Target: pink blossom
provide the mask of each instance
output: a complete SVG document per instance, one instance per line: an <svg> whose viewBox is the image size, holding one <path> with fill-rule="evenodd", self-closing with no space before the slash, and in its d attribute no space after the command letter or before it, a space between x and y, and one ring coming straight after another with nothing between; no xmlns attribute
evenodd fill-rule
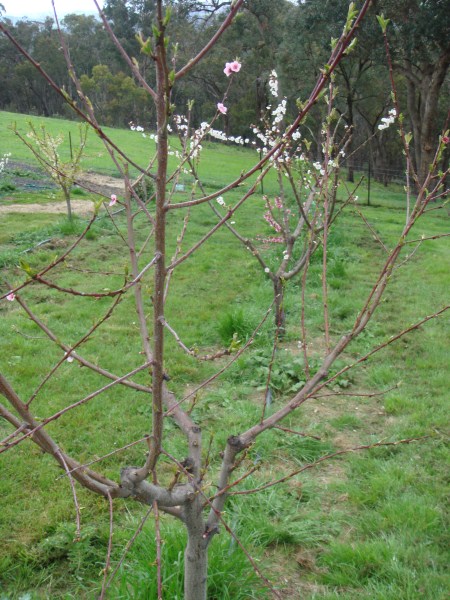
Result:
<svg viewBox="0 0 450 600"><path fill-rule="evenodd" d="M227 108L224 104L220 103L217 104L217 108L221 114L226 114L228 109Z"/></svg>
<svg viewBox="0 0 450 600"><path fill-rule="evenodd" d="M276 196L278 197L275 197L275 205L278 209L282 209L283 207L282 201L280 197Z"/></svg>
<svg viewBox="0 0 450 600"><path fill-rule="evenodd" d="M7 300L11 302L13 302L15 299L15 294L12 292L10 292L6 297Z"/></svg>
<svg viewBox="0 0 450 600"><path fill-rule="evenodd" d="M224 70L224 74L225 73L227 77L231 75L232 72L231 67L231 63L226 63Z"/></svg>
<svg viewBox="0 0 450 600"><path fill-rule="evenodd" d="M110 207L115 205L117 202L117 196L114 194L111 195L111 201L110 199L109 205Z"/></svg>
<svg viewBox="0 0 450 600"><path fill-rule="evenodd" d="M442 137L442 141L444 144L448 144L450 141L450 137L448 136L444 136Z"/></svg>
<svg viewBox="0 0 450 600"><path fill-rule="evenodd" d="M236 73L240 71L241 67L241 63L240 63L236 60L232 62L228 62L225 64L224 73L228 76L229 76L234 72Z"/></svg>
<svg viewBox="0 0 450 600"><path fill-rule="evenodd" d="M269 210L265 213L264 213L263 217L269 225L271 225L275 231L279 233L280 231L281 233L282 229L279 223L275 220Z"/></svg>

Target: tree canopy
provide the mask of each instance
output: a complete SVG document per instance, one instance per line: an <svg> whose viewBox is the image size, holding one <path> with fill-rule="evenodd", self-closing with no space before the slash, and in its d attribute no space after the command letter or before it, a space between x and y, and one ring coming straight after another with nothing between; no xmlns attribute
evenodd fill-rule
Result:
<svg viewBox="0 0 450 600"><path fill-rule="evenodd" d="M348 168L350 180L355 166L371 163L378 178L387 177L387 165L400 171L404 168L402 154L394 135L377 129L380 120L392 105L386 73L387 69L383 38L375 15L381 14L390 19L388 33L397 83L405 89L406 102L400 107L410 122L414 165L422 180L432 157L432 140L443 123L449 98L448 71L450 60L450 17L444 0L395 2L391 0L377 0L362 25L352 53L336 72L337 106L343 126L359 132L352 138ZM224 117L227 134L252 136L250 125L258 121L268 105L268 82L271 71L276 69L282 94L287 98L288 116L294 114L308 87L323 67L331 44L342 31L348 12L348 3L343 0L298 2L261 0L247 0L242 11L236 16L234 26L225 33L199 67L182 79L174 99L177 105L192 104L192 124L196 125L208 118L226 90L220 76L224 57L239 58L245 65L245 73L229 93L233 109ZM95 105L104 124L125 127L130 121L146 127L155 127L155 115L142 93L139 82L129 76L124 59L111 40L99 18L69 13L60 23L76 73L83 83L83 89ZM2 35L0 39L0 109L30 114L71 116L64 103ZM174 67L187 61L222 21L229 2L216 0L206 3L189 0L173 0L169 33L169 49ZM155 5L154 0L106 0L104 13L116 36L143 76L153 85L152 59L141 52L137 36L144 40L151 36ZM29 21L7 22L8 28L26 50L32 54L54 81L75 99L77 93L67 72L57 29L52 18L42 22ZM311 141L320 155L318 143L322 118L317 107L311 114L306 124Z"/></svg>

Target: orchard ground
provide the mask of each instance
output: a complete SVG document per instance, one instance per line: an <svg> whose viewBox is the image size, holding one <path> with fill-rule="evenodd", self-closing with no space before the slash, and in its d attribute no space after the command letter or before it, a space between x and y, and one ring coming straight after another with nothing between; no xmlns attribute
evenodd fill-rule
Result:
<svg viewBox="0 0 450 600"><path fill-rule="evenodd" d="M227 506L226 519L265 574L287 598L365 600L445 599L449 588L446 520L445 437L448 394L448 316L431 321L338 380L323 396L309 401L282 425L313 437L287 436L275 429L260 437L250 456L261 468L241 488L250 488L290 472L329 453L374 442L429 436L418 443L352 453L328 461L276 488L270 488L253 497L234 496ZM2 477L0 481L0 598L93 598L100 588L109 530L107 502L79 489L82 512L82 540L74 544L75 518L70 487L49 459L26 443L0 455ZM252 257L225 230L186 264L173 284L173 297L168 307L171 322L189 347L197 347L205 354L224 347L236 328L247 336L271 301L271 288ZM75 205L88 209L70 225L54 208L59 203L57 190L18 188L0 197L0 260L5 278L18 283L25 275L17 266L23 255L32 269L44 265L73 241L75 233L83 228L94 196L81 188L73 197ZM352 360L447 303L450 255L446 238L425 242L405 266L395 271L391 289L370 326L343 358ZM350 326L384 251L351 207L339 217L330 235L329 268L331 331L333 339ZM200 393L191 415L202 419L213 451L262 404L271 346L269 326L217 384ZM115 388L108 397L109 407L94 402L69 417L63 444L82 461L89 461L142 436L142 419L151 413L139 394L126 398ZM0 302L1 370L25 396L30 394L57 355L15 303ZM270 598L237 545L223 532L212 542L210 600ZM288 332L278 351L273 375L274 405L294 387L303 376L299 338L300 290L296 283L287 289ZM75 297L62 299L50 289L43 300L35 286L28 287L27 298L45 319L57 323L58 334L74 340L104 308L104 299L90 303L88 311ZM157 598L146 574L155 568L152 525L148 522L138 543L129 553L109 596L113 598ZM405 206L401 187L372 186L372 206L366 206L364 181L360 187L360 209L387 246L403 227ZM79 250L79 260L95 257L99 272L87 274L67 267L67 283L76 287L89 276L92 288L101 286L101 270L121 273L115 229L102 218ZM88 346L93 360L101 350L113 372L125 372L137 333L130 304L124 302L109 325L117 341L105 350L94 337ZM37 401L44 415L60 407L62 389L65 403L95 388L98 379L73 363L65 365ZM255 158L250 151L210 144L205 157L211 190ZM181 529L169 519L163 518L166 598L181 598L179 568L183 546ZM215 372L219 366L179 354L167 367L178 393ZM323 333L319 326L321 311L320 258L310 266L307 328L314 333L313 358L323 352ZM114 509L113 566L146 509L124 501ZM236 215L237 225L255 240L269 231L263 217L263 201L258 193ZM421 223L417 238L444 234L449 226L446 207L430 212ZM116 477L121 465L141 463L146 446L138 445L105 461L107 474ZM214 223L214 215L205 205L192 218L190 236L193 241L205 223ZM109 168L92 138L90 168L99 168L93 185ZM114 130L131 154L141 142L132 132ZM199 294L204 302L187 326L180 316L198 304ZM71 128L71 123L47 119L48 126ZM99 180L106 197L112 192L106 179ZM202 284L193 294L192 284L201 272ZM5 438L11 429L1 422L0 437ZM169 444L179 445L173 425ZM217 418L224 433L213 434ZM226 278L227 286L217 286L217 278ZM273 182L267 181L265 193L271 194ZM119 214L116 226L125 227ZM34 353L34 361L23 360Z"/></svg>

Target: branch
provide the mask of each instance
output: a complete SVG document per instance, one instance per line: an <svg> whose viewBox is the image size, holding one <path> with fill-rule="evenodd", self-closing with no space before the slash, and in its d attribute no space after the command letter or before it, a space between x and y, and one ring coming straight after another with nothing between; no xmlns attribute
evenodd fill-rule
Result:
<svg viewBox="0 0 450 600"><path fill-rule="evenodd" d="M231 24L236 14L243 4L245 0L237 0L220 27L201 51L182 68L175 74L175 81L181 78L185 75L213 48L222 35Z"/></svg>
<svg viewBox="0 0 450 600"><path fill-rule="evenodd" d="M65 469L80 466L77 462L64 453L48 434L47 432L42 430L43 424L38 424L30 413L28 407L23 403L5 378L0 373L0 393L7 399L27 425L28 433L8 446L8 448L16 444L26 437L31 437L32 441L38 445L43 451L53 456L58 463ZM116 495L121 495L118 484L89 469L76 471L73 477L85 487L98 494L105 496L109 493ZM2 416L8 419L8 411L2 410ZM1 453L6 449L1 449Z"/></svg>
<svg viewBox="0 0 450 600"><path fill-rule="evenodd" d="M7 397L19 413L30 426L32 428L19 439L9 444L9 448L16 445L25 439L31 436L34 442L34 438L37 433L45 434L41 430L49 423L56 420L69 411L81 405L86 403L95 397L101 394L115 385L135 374L149 367L148 363L145 364L131 371L125 375L95 391L78 401L68 406L38 423L32 418L27 405L22 403L18 397L14 394L4 378L0 375L0 392ZM45 451L54 454L46 446ZM8 395L3 390L9 390L10 395ZM0 449L0 453L4 451Z"/></svg>
<svg viewBox="0 0 450 600"><path fill-rule="evenodd" d="M49 84L64 100L81 119L89 124L96 132L100 138L112 148L130 164L134 166L140 173L144 170L141 167L133 161L106 135L101 127L77 106L75 102L69 97L65 91L60 88L33 57L25 50L4 25L0 21L0 31L2 31L20 53L25 57L27 61L31 63L40 74Z"/></svg>
<svg viewBox="0 0 450 600"><path fill-rule="evenodd" d="M331 75L337 67L343 57L348 46L352 40L360 23L367 11L371 3L371 0L365 0L361 9L350 30L342 35L330 57L327 64L327 68L322 71L308 100L293 122L287 130L281 141L268 151L264 157L248 171L225 187L204 198L180 203L167 206L168 210L190 206L211 200L239 186L256 172L261 170L270 160L283 150L286 141L290 140L297 129L305 117L316 103L321 92L329 80Z"/></svg>
<svg viewBox="0 0 450 600"><path fill-rule="evenodd" d="M33 322L54 342L68 355L69 353L74 358L82 365L96 372L109 379L116 381L121 384L136 390L147 393L152 393L151 388L131 381L123 380L116 375L96 365L78 354L72 353L72 347L60 341L56 334L34 314L25 302L20 296L16 296L16 300L25 311Z"/></svg>
<svg viewBox="0 0 450 600"><path fill-rule="evenodd" d="M344 454L386 446L397 446L403 444L407 444L431 438L428 435L423 437L404 439L393 442L377 442L373 444L359 446L342 450L329 454L318 459L312 463L310 463L296 470L281 478L272 481L251 490L246 490L231 492L229 495L233 496L238 495L247 495L257 493L274 486L287 481L302 472L313 468L328 460Z"/></svg>
<svg viewBox="0 0 450 600"><path fill-rule="evenodd" d="M135 77L139 82L144 90L148 92L156 103L157 94L146 81L140 72L137 63L131 59L115 35L103 11L96 0L94 2L104 26L115 46Z"/></svg>

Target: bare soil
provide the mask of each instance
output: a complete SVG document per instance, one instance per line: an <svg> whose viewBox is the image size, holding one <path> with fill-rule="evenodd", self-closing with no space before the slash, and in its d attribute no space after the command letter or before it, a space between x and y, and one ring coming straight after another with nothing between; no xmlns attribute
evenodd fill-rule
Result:
<svg viewBox="0 0 450 600"><path fill-rule="evenodd" d="M29 204L11 204L0 206L0 214L11 213L41 213L64 214L67 212L66 203L65 201L59 201L40 204L35 203ZM84 215L91 213L95 204L89 200L71 200L71 206L72 210L75 214Z"/></svg>
<svg viewBox="0 0 450 600"><path fill-rule="evenodd" d="M80 187L91 193L104 195L106 200L112 194L119 194L123 193L123 183L120 179L104 175L93 173L84 173L80 178ZM65 214L67 209L65 200L54 202L19 204L15 204L13 197L5 197L0 208L0 214L11 213L40 213ZM76 214L83 215L91 214L95 203L91 200L72 199L71 202L72 211ZM30 179L27 177L27 184L30 185ZM42 180L38 180L42 185ZM11 203L4 204L9 201Z"/></svg>
<svg viewBox="0 0 450 600"><path fill-rule="evenodd" d="M109 196L114 193L118 195L124 193L124 184L121 179L105 175L93 173L83 173L80 179L80 187L82 187L88 191Z"/></svg>

